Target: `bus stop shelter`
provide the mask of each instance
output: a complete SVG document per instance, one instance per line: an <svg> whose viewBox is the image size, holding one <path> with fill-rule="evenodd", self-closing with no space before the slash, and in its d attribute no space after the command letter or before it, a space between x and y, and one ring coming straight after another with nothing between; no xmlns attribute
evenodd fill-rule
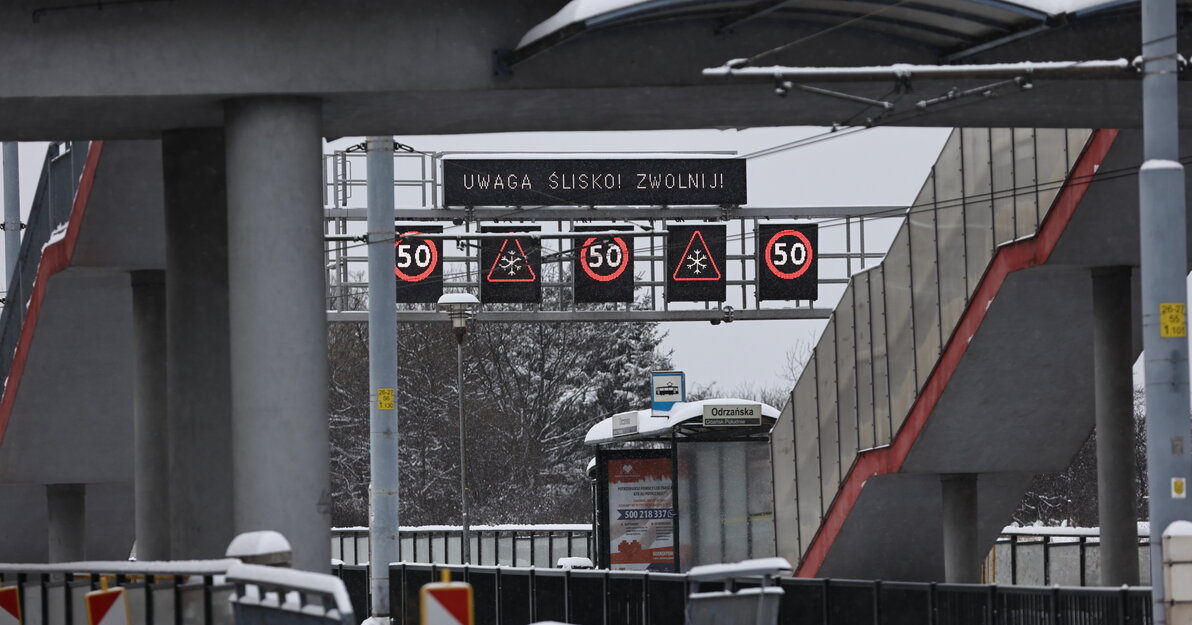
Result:
<svg viewBox="0 0 1192 625"><path fill-rule="evenodd" d="M771 429L780 411L767 404L735 398L720 398L677 403L665 412L646 409L618 413L594 425L586 434L585 443L596 447L594 514L597 565L603 568L683 573L694 566L772 556L775 552L775 539L772 468L769 445Z"/></svg>

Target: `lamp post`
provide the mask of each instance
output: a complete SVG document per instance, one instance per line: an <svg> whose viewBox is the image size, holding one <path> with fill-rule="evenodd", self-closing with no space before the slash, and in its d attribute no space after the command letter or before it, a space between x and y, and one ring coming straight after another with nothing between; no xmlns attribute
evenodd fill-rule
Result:
<svg viewBox="0 0 1192 625"><path fill-rule="evenodd" d="M468 496L466 482L465 426L464 422L463 399L464 394L463 386L462 349L466 334L468 322L479 307L480 303L476 297L468 293L442 294L437 303L439 309L448 313L457 342L457 378L461 499L461 550L462 562L467 565L470 561L469 518Z"/></svg>

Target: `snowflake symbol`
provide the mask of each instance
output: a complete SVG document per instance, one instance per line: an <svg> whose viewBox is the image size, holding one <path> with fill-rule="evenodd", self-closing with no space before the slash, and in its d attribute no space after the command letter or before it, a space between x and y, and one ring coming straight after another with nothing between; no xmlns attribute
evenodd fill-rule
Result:
<svg viewBox="0 0 1192 625"><path fill-rule="evenodd" d="M516 275L522 264L522 257L513 251L509 251L500 257L500 269L507 272L511 276Z"/></svg>
<svg viewBox="0 0 1192 625"><path fill-rule="evenodd" d="M707 266L707 257L701 249L697 249L688 254L686 266L696 275L700 274Z"/></svg>

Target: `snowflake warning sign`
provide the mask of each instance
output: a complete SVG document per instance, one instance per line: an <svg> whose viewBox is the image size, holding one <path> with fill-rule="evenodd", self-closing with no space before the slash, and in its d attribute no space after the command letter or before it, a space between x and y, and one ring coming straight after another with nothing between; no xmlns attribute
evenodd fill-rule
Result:
<svg viewBox="0 0 1192 625"><path fill-rule="evenodd" d="M535 303L541 300L541 269L540 246L538 239L515 234L532 230L525 226L516 228L496 227L483 229L487 233L511 233L508 237L483 238L481 246L481 300L487 303Z"/></svg>
<svg viewBox="0 0 1192 625"><path fill-rule="evenodd" d="M726 228L722 225L667 225L668 232L666 248L667 270L666 301L724 301L726 282L724 272L726 253Z"/></svg>

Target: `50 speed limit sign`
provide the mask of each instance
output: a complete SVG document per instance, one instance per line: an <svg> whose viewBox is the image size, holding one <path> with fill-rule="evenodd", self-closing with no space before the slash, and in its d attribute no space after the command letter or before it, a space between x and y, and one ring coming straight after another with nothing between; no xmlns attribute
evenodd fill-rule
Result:
<svg viewBox="0 0 1192 625"><path fill-rule="evenodd" d="M633 298L633 269L632 246L627 237L602 235L578 239L573 270L576 302L587 303L614 302L631 302ZM631 229L623 226L586 226L576 226L576 232L593 231L617 231Z"/></svg>
<svg viewBox="0 0 1192 625"><path fill-rule="evenodd" d="M442 233L442 226L418 226L409 228L396 234L394 245L394 273L396 280L396 303L436 303L443 291L442 268L439 240L415 236L419 234Z"/></svg>
<svg viewBox="0 0 1192 625"><path fill-rule="evenodd" d="M815 224L768 224L759 226L757 242L757 284L759 300L814 300L818 298L817 243L819 227Z"/></svg>

